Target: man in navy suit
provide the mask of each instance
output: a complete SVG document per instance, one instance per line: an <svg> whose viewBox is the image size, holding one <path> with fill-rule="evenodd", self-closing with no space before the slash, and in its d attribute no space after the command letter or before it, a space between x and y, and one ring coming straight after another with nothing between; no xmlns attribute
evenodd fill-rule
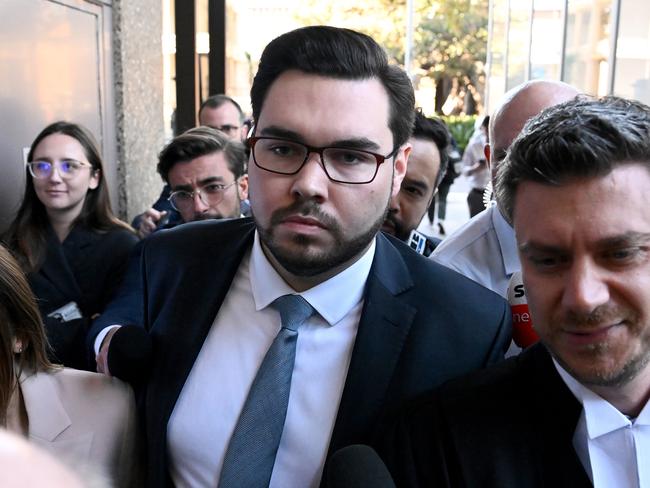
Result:
<svg viewBox="0 0 650 488"><path fill-rule="evenodd" d="M344 446L366 441L379 420L407 400L447 379L500 360L509 339L509 310L503 299L454 272L421 257L402 242L379 233L391 198L399 191L411 147L408 142L414 118L414 93L406 73L389 63L383 50L368 36L349 30L320 26L294 30L272 41L263 53L251 92L255 126L250 140L249 183L253 219L196 222L154 235L144 243L141 264L143 323L153 341L153 364L144 400L149 465L148 486L216 486L230 442L254 380L281 326L280 314L272 307L278 297L299 294L314 312L299 329L282 437L274 448L270 486L318 486L329 453ZM244 462L238 469L251 469Z"/></svg>

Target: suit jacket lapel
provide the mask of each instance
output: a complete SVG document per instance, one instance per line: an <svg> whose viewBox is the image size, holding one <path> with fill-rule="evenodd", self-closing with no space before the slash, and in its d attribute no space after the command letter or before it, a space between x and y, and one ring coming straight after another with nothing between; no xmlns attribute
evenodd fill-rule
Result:
<svg viewBox="0 0 650 488"><path fill-rule="evenodd" d="M66 249L68 246L68 241L70 241L69 245L74 251L73 255L68 254L67 262L72 274L79 289L78 300L78 304L82 310L86 310L92 304L87 304L85 295L89 294L88 290L82 288L93 282L97 279L97 266L93 264L97 262L99 252L109 250L100 246L103 236L88 229L78 225L71 230L69 235L66 239ZM60 250L63 252L63 245Z"/></svg>
<svg viewBox="0 0 650 488"><path fill-rule="evenodd" d="M382 234L378 234L376 252L366 287L365 300L349 368L329 448L330 454L339 448L357 442L362 442L367 435L369 426L380 412L404 343L416 313L416 309L402 300L399 295L413 287L410 274L400 254Z"/></svg>
<svg viewBox="0 0 650 488"><path fill-rule="evenodd" d="M27 373L23 371L20 376L20 385L26 408L29 422L29 436L52 443L61 433L71 425L71 421L61 401L54 380L46 373Z"/></svg>
<svg viewBox="0 0 650 488"><path fill-rule="evenodd" d="M531 438L531 442L542 442L541 451L542 455L539 466L546 486L569 486L578 487L592 485L573 446L573 436L582 410L582 406L565 385L554 366L549 353L543 345L537 344L532 352L532 368L530 376L534 392L537 415L531 414L531 422L535 422L540 430L536 441Z"/></svg>
<svg viewBox="0 0 650 488"><path fill-rule="evenodd" d="M39 272L44 278L51 282L60 293L68 298L72 301L78 301L82 295L74 275L64 254L62 245L59 241L53 230L48 226L45 260Z"/></svg>
<svg viewBox="0 0 650 488"><path fill-rule="evenodd" d="M207 255L202 250L192 263L184 261L172 277L168 271L162 275L173 279L173 283L155 283L147 285L143 291L149 296L148 308L155 311L162 321L158 325L155 317L145 317L145 323L150 329L154 345L154 361L151 380L148 389L147 423L157 440L155 444L164 450L168 420L185 382L200 351L243 257L252 244L254 227L251 223L244 231L215 234ZM151 273L156 276L156 262L160 262L160 255L157 261L154 257ZM164 249L164 256L168 258L170 250Z"/></svg>
<svg viewBox="0 0 650 488"><path fill-rule="evenodd" d="M72 425L72 421L59 394L59 389L52 373L40 372L35 374L22 372L20 378L21 391L23 396L28 417L28 430L30 439L48 449L56 452L60 455L64 454L72 459L76 459L83 462L88 459L92 445L94 433L91 431L78 433L71 436L67 431Z"/></svg>

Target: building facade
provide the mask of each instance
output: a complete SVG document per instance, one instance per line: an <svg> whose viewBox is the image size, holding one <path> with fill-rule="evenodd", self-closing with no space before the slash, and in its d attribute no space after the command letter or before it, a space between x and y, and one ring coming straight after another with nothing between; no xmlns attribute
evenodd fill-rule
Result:
<svg viewBox="0 0 650 488"><path fill-rule="evenodd" d="M505 92L522 82L533 79L551 79L564 81L591 95L615 94L650 104L650 9L646 0L491 0L490 5L486 95L488 112L494 109Z"/></svg>

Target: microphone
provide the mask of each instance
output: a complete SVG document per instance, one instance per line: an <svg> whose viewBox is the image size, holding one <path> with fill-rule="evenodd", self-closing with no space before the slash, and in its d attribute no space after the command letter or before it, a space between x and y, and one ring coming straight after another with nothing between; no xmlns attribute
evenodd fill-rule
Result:
<svg viewBox="0 0 650 488"><path fill-rule="evenodd" d="M147 378L151 367L152 353L152 345L150 336L144 328L133 325L127 325L119 328L111 339L108 351L107 360L109 370L112 375L122 380L132 384L138 384Z"/></svg>
<svg viewBox="0 0 650 488"><path fill-rule="evenodd" d="M327 488L395 488L395 484L385 465L374 450L369 446L358 444L345 447L335 452L329 460L327 472Z"/></svg>
<svg viewBox="0 0 650 488"><path fill-rule="evenodd" d="M537 342L539 338L533 327L532 317L531 317L526 296L521 272L516 270L511 277L508 288L508 301L511 307L513 328L513 340L515 344L523 349Z"/></svg>

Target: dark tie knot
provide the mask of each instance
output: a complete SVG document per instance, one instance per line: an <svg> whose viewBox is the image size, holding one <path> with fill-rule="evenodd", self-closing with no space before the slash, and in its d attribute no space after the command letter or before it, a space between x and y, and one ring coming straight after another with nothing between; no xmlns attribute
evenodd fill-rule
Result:
<svg viewBox="0 0 650 488"><path fill-rule="evenodd" d="M297 330L314 312L313 308L302 296L290 294L279 297L271 304L279 312L281 317L282 327L293 330Z"/></svg>

